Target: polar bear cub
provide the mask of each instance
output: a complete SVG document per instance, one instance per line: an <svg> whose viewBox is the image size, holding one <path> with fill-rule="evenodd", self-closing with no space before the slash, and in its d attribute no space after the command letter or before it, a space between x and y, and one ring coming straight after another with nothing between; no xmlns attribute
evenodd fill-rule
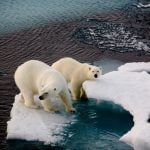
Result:
<svg viewBox="0 0 150 150"><path fill-rule="evenodd" d="M70 94L68 90L67 83L62 75L57 71L48 65L40 61L34 60L30 60L19 66L16 71L14 76L16 85L17 85L21 93L21 95L25 105L28 107L32 108L36 108L39 107L35 104L34 99L34 95L37 94L39 95L39 99L41 100L41 103L45 111L51 112L55 112L59 110L53 106L50 99L53 97L60 97L60 98L64 104L65 107L67 112L74 112L75 110L72 106L71 98Z"/></svg>
<svg viewBox="0 0 150 150"><path fill-rule="evenodd" d="M71 83L71 93L74 99L79 99L83 97L83 98L85 97L85 93L82 87L82 83L87 80L94 80L98 78L102 73L102 68L87 64L88 63L81 63L74 59L67 57L59 60L52 64L52 67L59 71L61 73L62 73L66 80Z"/></svg>

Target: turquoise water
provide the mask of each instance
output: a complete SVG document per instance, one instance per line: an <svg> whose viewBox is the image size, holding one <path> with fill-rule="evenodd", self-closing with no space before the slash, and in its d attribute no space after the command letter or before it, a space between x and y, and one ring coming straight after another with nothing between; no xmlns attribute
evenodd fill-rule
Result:
<svg viewBox="0 0 150 150"><path fill-rule="evenodd" d="M104 101L98 104L96 100L89 99L91 100L87 101L79 101L75 103L75 107L77 108L77 112L74 116L76 121L71 125L65 127L65 130L63 134L63 138L64 140L62 142L52 146L55 149L62 150L60 149L67 150L132 150L132 148L126 144L118 140L124 134L130 130L133 125L133 119L131 115L121 107L110 102L109 103ZM12 141L8 141L9 147L10 150L15 150L36 149L45 150L50 149L50 145L44 145L43 143L37 142L29 142L18 140L14 140Z"/></svg>
<svg viewBox="0 0 150 150"><path fill-rule="evenodd" d="M133 5L137 3L137 0L84 0L34 0L7 0L3 1L0 1L0 31L1 35L3 33L12 32L19 29L42 25L43 24L54 22L61 22L69 20L74 20L86 15L91 15L96 13L110 11L120 9L128 5Z"/></svg>

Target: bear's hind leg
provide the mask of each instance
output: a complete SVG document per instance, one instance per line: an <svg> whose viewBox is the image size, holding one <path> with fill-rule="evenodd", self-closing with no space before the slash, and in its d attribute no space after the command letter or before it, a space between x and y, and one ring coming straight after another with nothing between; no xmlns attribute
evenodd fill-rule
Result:
<svg viewBox="0 0 150 150"><path fill-rule="evenodd" d="M75 108L73 108L71 100L71 97L69 91L64 91L59 94L62 101L63 102L66 109L66 112L75 112L76 111Z"/></svg>
<svg viewBox="0 0 150 150"><path fill-rule="evenodd" d="M31 92L26 92L28 91L24 92L21 92L22 94L23 99L24 97L24 102L25 106L29 107L30 108L38 108L39 107L36 103L35 105L33 93Z"/></svg>

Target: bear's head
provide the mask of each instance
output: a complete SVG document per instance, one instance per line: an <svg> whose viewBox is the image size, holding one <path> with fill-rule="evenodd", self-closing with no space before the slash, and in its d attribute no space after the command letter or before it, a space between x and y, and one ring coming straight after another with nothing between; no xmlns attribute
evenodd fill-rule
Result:
<svg viewBox="0 0 150 150"><path fill-rule="evenodd" d="M99 78L100 75L102 75L102 67L98 67L91 65L87 65L88 72L87 76L88 80L94 80L98 78Z"/></svg>
<svg viewBox="0 0 150 150"><path fill-rule="evenodd" d="M42 100L48 99L48 97L51 98L58 97L60 92L61 92L61 88L60 87L55 85L55 87L53 84L49 84L49 85L43 87L39 93L40 94L39 99Z"/></svg>

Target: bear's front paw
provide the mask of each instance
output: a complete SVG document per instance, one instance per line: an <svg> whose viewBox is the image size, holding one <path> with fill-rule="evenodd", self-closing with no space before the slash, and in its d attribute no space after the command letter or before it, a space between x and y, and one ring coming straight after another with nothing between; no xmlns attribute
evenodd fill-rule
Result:
<svg viewBox="0 0 150 150"><path fill-rule="evenodd" d="M76 109L72 107L73 108L70 108L66 109L66 112L71 112L72 113L76 112Z"/></svg>
<svg viewBox="0 0 150 150"><path fill-rule="evenodd" d="M44 110L48 112L53 113L59 112L60 111L56 108L44 108Z"/></svg>

